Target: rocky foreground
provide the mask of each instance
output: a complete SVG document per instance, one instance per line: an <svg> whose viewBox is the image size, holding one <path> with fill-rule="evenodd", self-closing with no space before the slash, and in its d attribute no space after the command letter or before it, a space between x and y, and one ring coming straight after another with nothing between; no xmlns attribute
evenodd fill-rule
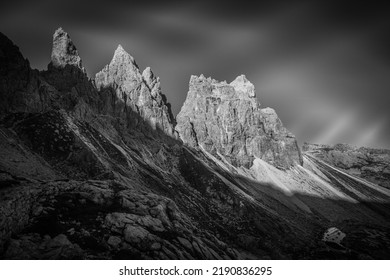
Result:
<svg viewBox="0 0 390 280"><path fill-rule="evenodd" d="M252 84L242 75L229 84L200 76L191 76L187 98L177 118L173 117L169 104L161 91L160 80L149 67L141 71L132 56L119 45L109 64L92 79L87 76L77 49L66 32L60 28L54 33L51 60L46 71L33 70L14 44L0 32L0 256L5 259L290 259L344 258L381 259L390 257L390 197L388 170L388 151L306 145L302 154L294 136L285 128L273 109L261 107ZM323 232L332 227L338 227L345 235L339 247L323 241Z"/></svg>

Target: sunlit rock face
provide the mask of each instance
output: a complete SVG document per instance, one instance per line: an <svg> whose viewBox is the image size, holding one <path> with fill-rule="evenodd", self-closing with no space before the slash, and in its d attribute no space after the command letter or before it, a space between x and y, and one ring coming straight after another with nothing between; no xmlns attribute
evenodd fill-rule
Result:
<svg viewBox="0 0 390 280"><path fill-rule="evenodd" d="M69 35L60 27L55 32L53 36L53 44L51 57L51 61L52 65L59 68L63 68L67 65L71 65L81 69L84 73L85 71L82 65L82 61L78 53L77 49L73 43Z"/></svg>
<svg viewBox="0 0 390 280"><path fill-rule="evenodd" d="M295 137L284 126L273 109L269 108L261 108L256 96L254 85L246 79L244 75L239 76L230 84L202 76L192 76L189 85L189 90L186 101L177 117L177 124L176 129L184 143L192 147L200 146L215 155L219 153L228 159L233 165L250 167L256 157L264 160L278 167L287 168L293 165L302 163L302 158Z"/></svg>
<svg viewBox="0 0 390 280"><path fill-rule="evenodd" d="M127 108L138 114L154 129L158 129L170 136L174 136L173 121L172 114L164 96L161 91L159 78L155 76L149 66L141 73L133 57L129 54L119 45L115 52L111 62L105 66L103 70L96 74L95 79L95 84L100 91L109 94L110 90L116 97L116 102L111 108L105 108L115 114L120 115Z"/></svg>

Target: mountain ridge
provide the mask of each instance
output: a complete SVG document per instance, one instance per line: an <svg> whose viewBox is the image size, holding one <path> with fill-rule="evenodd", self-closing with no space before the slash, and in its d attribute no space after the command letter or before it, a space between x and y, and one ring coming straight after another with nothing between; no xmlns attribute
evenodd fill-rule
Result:
<svg viewBox="0 0 390 280"><path fill-rule="evenodd" d="M53 38L60 39L61 44L54 44L55 63L50 63L46 71L32 70L15 45L5 36L0 33L0 195L0 257L6 259L193 259L388 258L390 193L385 188L350 174L317 158L307 150L302 154L294 137L287 131L272 109L260 107L252 84L242 75L230 84L202 77L191 76L188 97L179 118L175 120L159 85L160 81L148 67L141 73L134 59L119 46L111 62L93 79L88 78L70 36L60 29ZM347 236L342 244L347 250L335 250L320 238L326 228L338 226ZM206 135L201 124L211 126L218 117L217 110L227 113L221 122ZM234 140L226 151L223 139ZM242 110L234 113L233 98ZM263 144L254 152L249 149L256 143ZM215 103L207 103L207 98L215 98ZM195 95L202 97L193 103ZM260 141L246 141L258 137Z"/></svg>

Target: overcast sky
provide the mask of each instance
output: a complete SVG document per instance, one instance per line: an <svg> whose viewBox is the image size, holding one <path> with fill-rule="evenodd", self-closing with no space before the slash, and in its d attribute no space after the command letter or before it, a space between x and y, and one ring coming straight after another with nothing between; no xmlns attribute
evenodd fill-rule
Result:
<svg viewBox="0 0 390 280"><path fill-rule="evenodd" d="M325 1L321 4L317 1L268 1L273 4L249 4L244 1L220 1L197 1L192 4L186 1L149 1L145 4L128 1L87 1L73 0L55 1L51 0L31 1L14 0L0 4L0 30L19 46L24 56L28 58L33 68L45 69L50 59L52 33L60 26L69 33L78 50L84 65L91 77L109 62L118 44L122 45L136 60L142 71L148 65L160 77L163 91L172 105L174 116L178 113L186 97L189 79L192 74L210 76L218 80L232 81L237 75L244 74L255 85L258 98L263 107L273 107L286 127L297 136L299 142L336 143L342 142L362 146L390 148L390 112L389 108L390 92L390 10L373 0L366 3L338 1Z"/></svg>

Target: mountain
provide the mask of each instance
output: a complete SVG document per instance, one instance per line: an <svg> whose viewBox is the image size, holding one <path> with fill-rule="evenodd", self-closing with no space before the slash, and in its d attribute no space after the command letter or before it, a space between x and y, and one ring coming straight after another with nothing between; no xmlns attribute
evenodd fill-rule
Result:
<svg viewBox="0 0 390 280"><path fill-rule="evenodd" d="M302 164L302 158L295 138L283 125L273 109L269 108L261 108L256 98L254 86L243 74L229 84L225 82L219 82L210 78L191 76L187 98L177 118L177 129L183 142L191 147L203 147L206 151L211 152L215 155L219 153L235 166L241 166L250 167L256 156L276 166L287 168L295 164Z"/></svg>
<svg viewBox="0 0 390 280"><path fill-rule="evenodd" d="M187 98L179 115L175 119L165 96L161 91L160 80L149 67L141 71L134 58L119 45L110 63L92 79L87 76L78 52L69 35L61 28L54 33L51 61L45 71L33 70L16 45L0 32L0 256L4 259L273 259L369 258L381 259L390 257L390 191L388 187L388 151L357 149L344 149L306 144L302 153L293 135L285 128L273 109L261 107L252 84L242 75L229 84L200 76L191 76ZM333 242L330 236L341 232L346 235L340 243Z"/></svg>

